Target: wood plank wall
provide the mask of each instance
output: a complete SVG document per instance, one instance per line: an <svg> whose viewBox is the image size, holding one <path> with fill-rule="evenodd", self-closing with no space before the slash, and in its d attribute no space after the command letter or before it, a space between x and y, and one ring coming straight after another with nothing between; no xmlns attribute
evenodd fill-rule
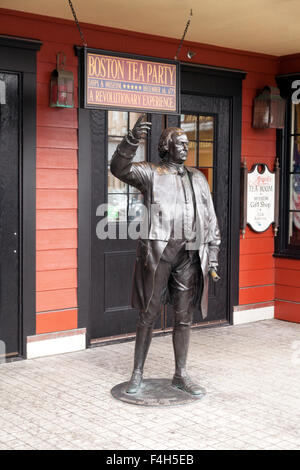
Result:
<svg viewBox="0 0 300 470"><path fill-rule="evenodd" d="M75 109L58 109L49 107L49 83L52 70L56 68L56 53L61 50L67 53L66 69L72 71L75 79L76 99L78 86L77 71L77 61L69 45L67 52L65 44L48 42L43 45L38 58L37 81L37 172L36 179L37 217L36 221L37 229L36 303L37 317L36 330L37 334L77 328L77 196L77 173L78 169L77 160L78 141L77 136L78 123L77 116L77 99Z"/></svg>
<svg viewBox="0 0 300 470"><path fill-rule="evenodd" d="M274 236L272 226L265 232L258 234L254 232L247 226L244 240L240 237L240 272L239 285L240 289L239 300L239 304L253 308L254 305L263 307L267 303L274 301L275 268L273 255L274 251ZM242 134L242 160L246 160L248 172L255 163L263 163L267 164L270 170L273 170L276 153L276 131L273 129L256 129L252 128L252 109L253 101L256 96L258 91L267 85L275 85L275 75L277 71L277 65L276 61L266 64L262 69L262 64L258 61L253 60L243 87Z"/></svg>
<svg viewBox="0 0 300 470"><path fill-rule="evenodd" d="M49 101L49 84L51 71L56 67L56 53L63 50L67 56L66 68L73 71L77 88L77 60L72 46L81 44L74 22L0 9L2 29L1 33L40 39L44 43L38 55L37 138L37 333L42 333L72 329L77 327L77 164L77 131L78 125L76 108L72 110L50 109L48 105ZM256 130L251 127L253 100L259 90L266 85L275 85L275 76L279 70L279 61L276 57L187 42L182 48L181 59L187 62L186 55L189 48L197 53L192 60L196 63L245 70L248 74L243 86L242 133L242 158L246 159L248 168L257 163L267 163L272 170L276 153L276 136L274 130ZM273 258L274 244L273 232L271 228L263 234L256 234L247 228L245 239L240 239L240 305L262 305L275 299L275 263ZM89 47L148 55L164 58L174 58L178 45L178 41L171 39L84 24L83 27ZM299 269L300 263L295 262L292 269ZM277 262L276 266L282 268L282 264ZM286 297L290 290L286 289Z"/></svg>

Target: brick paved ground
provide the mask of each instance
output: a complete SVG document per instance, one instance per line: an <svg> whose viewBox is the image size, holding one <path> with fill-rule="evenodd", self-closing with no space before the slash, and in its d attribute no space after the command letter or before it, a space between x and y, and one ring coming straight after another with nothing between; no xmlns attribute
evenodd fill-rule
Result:
<svg viewBox="0 0 300 470"><path fill-rule="evenodd" d="M131 405L112 399L110 389L115 385L128 379L131 369L134 343L116 344L53 357L2 364L0 368L0 449L148 449L152 450L159 449L295 449L300 447L300 325L272 320L245 325L193 331L189 358L190 372L207 390L207 396L199 402L182 406L161 408L148 408ZM145 377L171 377L173 369L172 336L166 336L153 339L145 372Z"/></svg>

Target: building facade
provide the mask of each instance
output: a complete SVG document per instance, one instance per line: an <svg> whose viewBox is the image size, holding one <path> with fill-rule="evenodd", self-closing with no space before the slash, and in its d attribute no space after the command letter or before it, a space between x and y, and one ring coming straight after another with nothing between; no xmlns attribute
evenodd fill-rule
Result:
<svg viewBox="0 0 300 470"><path fill-rule="evenodd" d="M110 173L109 162L115 147L137 117L137 113L121 110L99 110L83 109L80 105L82 63L80 59L79 35L72 21L0 9L0 82L5 84L5 98L1 99L0 86L0 189L1 289L0 338L5 345L7 357L33 357L77 350L108 340L133 337L137 313L130 307L130 285L137 241L121 238L100 240L96 233L99 220L98 206L107 202L109 206L108 219L120 229L129 223L128 208L142 203L141 196L118 182ZM297 146L300 132L298 104L290 102L292 86L300 74L300 55L280 57L187 42L183 49L191 48L197 55L180 63L181 101L181 115L175 116L154 113L147 116L152 122L152 131L139 150L138 160L156 161L158 137L166 125L181 126L188 132L190 143L188 164L202 169L209 182L221 228L223 242L220 259L221 284L211 288L209 314L205 325L233 324L269 318L300 322L300 225L298 218L297 186L300 163ZM277 156L281 168L279 233L276 237L272 226L260 234L247 227L244 239L240 232L240 164L245 161L249 171L255 163L265 163L272 172ZM178 47L178 40L85 24L89 48L172 60ZM279 88L288 102L285 130L252 128L253 100L265 85ZM68 109L50 108L49 103L50 77L56 66L56 57L61 50L66 56L66 68L74 73L75 107ZM166 307L156 325L157 332L168 331L172 323L172 313ZM200 315L194 318L195 327L204 324Z"/></svg>

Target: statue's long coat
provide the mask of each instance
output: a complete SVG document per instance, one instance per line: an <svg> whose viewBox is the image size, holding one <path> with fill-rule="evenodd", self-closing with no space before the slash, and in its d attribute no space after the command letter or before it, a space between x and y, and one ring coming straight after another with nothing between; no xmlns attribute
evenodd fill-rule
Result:
<svg viewBox="0 0 300 470"><path fill-rule="evenodd" d="M144 203L147 209L146 233L138 243L132 293L132 307L146 311L152 296L155 272L161 257L170 237L176 204L174 200L174 188L176 188L176 169L163 163L157 164L145 162L132 163L138 146L131 143L125 137L113 155L110 166L112 174L124 182L139 189L144 194ZM185 166L189 173L196 200L197 236L196 244L193 244L192 249L198 249L203 277L203 285L201 299L201 309L203 318L207 317L208 295L208 271L210 265L217 266L220 241L220 234L208 183L202 172L194 168Z"/></svg>

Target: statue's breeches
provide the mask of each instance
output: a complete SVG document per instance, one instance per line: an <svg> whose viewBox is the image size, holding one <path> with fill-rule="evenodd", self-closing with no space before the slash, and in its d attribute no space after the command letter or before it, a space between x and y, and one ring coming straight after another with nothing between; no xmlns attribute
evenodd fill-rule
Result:
<svg viewBox="0 0 300 470"><path fill-rule="evenodd" d="M183 248L172 261L168 260L163 257L160 260L155 272L152 295L146 311L141 310L139 320L139 325L144 326L152 327L161 311L161 305L164 303L169 303L173 305L175 317L175 324L191 324L194 311L199 303L199 295L202 295L199 291L199 276L202 276L200 266L198 252L190 253Z"/></svg>

